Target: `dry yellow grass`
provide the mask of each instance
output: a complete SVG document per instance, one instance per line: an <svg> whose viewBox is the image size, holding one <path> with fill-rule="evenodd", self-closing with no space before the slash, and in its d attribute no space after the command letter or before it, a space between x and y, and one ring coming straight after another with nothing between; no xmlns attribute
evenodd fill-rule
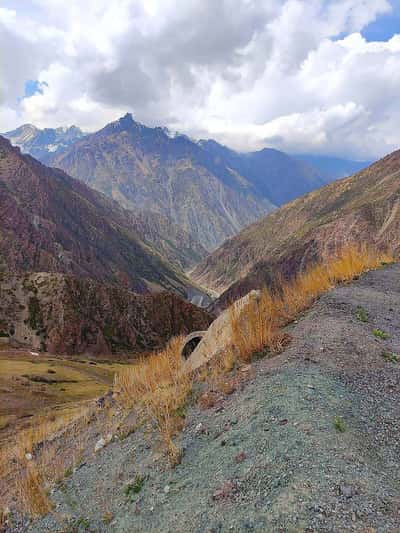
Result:
<svg viewBox="0 0 400 533"><path fill-rule="evenodd" d="M378 267L384 262L393 262L392 255L365 248L346 247L326 264L318 264L309 268L289 283L281 283L273 293L266 289L262 290L259 300L248 305L245 314L247 320L240 319L236 306L231 306L232 348L195 374L197 380L210 380L215 389L223 391L226 384L223 376L239 362L249 362L255 353L263 351L267 349L274 353L281 351L289 339L282 328L311 305L316 297L341 282L350 280L365 271ZM191 390L194 377L184 372L180 350L182 343L182 337L173 338L165 349L141 360L136 364L121 371L115 377L114 389L122 404L129 409L134 406L138 413L143 415L152 421L160 432L172 464L176 463L180 453L172 440L182 424L181 416Z"/></svg>
<svg viewBox="0 0 400 533"><path fill-rule="evenodd" d="M83 426L88 415L89 406L85 407L80 404L79 408L61 410L57 417L51 416L35 416L29 429L21 430L15 434L14 439L3 444L0 450L0 479L8 480L10 491L15 491L18 498L19 508L30 515L37 516L49 512L51 505L45 488L65 477L66 471L78 465L84 445L81 441L81 433L79 429L79 424ZM74 433L74 445L70 454L60 453L59 442L56 437L68 429L70 438Z"/></svg>
<svg viewBox="0 0 400 533"><path fill-rule="evenodd" d="M231 307L232 344L235 357L244 362L249 362L255 353L268 349L272 352L279 352L288 340L281 328L291 322L300 313L310 307L315 298L342 282L350 281L364 272L394 261L393 256L389 253L381 252L365 246L361 247L349 246L340 251L327 262L311 266L290 282L280 281L273 292L265 288L261 292L260 298L248 304L246 311L246 320L240 319L240 314L235 306Z"/></svg>
<svg viewBox="0 0 400 533"><path fill-rule="evenodd" d="M159 430L166 448L171 466L179 461L180 453L173 440L174 436L181 427L186 401L192 389L192 379L190 375L184 372L182 359L180 355L180 349L184 338L179 336L172 339L164 349L140 361L136 364L119 372L115 378L114 390L122 403L129 408L134 405L139 414L142 414L153 422Z"/></svg>
<svg viewBox="0 0 400 533"><path fill-rule="evenodd" d="M19 501L23 509L31 516L40 516L49 512L53 508L44 487L45 483L44 477L35 463L33 462L27 464L25 469L21 471L17 480L17 492L19 497Z"/></svg>

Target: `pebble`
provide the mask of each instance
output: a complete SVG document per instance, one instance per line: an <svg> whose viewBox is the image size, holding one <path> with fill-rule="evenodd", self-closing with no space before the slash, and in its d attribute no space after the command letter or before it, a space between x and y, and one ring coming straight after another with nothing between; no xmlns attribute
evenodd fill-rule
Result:
<svg viewBox="0 0 400 533"><path fill-rule="evenodd" d="M94 450L95 452L96 453L106 446L106 442L104 438L101 438L96 442Z"/></svg>
<svg viewBox="0 0 400 533"><path fill-rule="evenodd" d="M354 491L352 487L345 485L342 486L341 485L339 490L341 495L342 495L348 499L352 498L354 494Z"/></svg>
<svg viewBox="0 0 400 533"><path fill-rule="evenodd" d="M102 437L96 442L95 446L94 451L97 452L103 448L112 441L113 435L109 433L104 438Z"/></svg>

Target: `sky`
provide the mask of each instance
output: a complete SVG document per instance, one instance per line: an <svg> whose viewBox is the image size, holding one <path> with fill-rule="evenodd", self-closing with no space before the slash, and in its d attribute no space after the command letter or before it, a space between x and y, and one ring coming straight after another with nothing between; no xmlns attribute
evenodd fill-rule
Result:
<svg viewBox="0 0 400 533"><path fill-rule="evenodd" d="M92 132L130 111L138 121L151 126L161 125L196 138L213 138L237 150L245 151L271 147L291 153L325 154L367 160L378 158L400 147L400 0L67 0L0 0L0 131L8 131L24 123L32 123L39 127L54 127L74 124Z"/></svg>

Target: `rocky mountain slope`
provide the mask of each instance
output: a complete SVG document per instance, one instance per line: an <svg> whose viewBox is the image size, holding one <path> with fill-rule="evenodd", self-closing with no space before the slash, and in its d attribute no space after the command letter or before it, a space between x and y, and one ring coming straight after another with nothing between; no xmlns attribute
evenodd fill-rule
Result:
<svg viewBox="0 0 400 533"><path fill-rule="evenodd" d="M238 153L212 140L203 140L198 143L214 157L215 161L220 161L246 178L255 188L262 197L270 199L276 205L281 205L323 185L328 181L323 174L305 162L296 159L280 151L268 148L263 149L259 151L246 153Z"/></svg>
<svg viewBox="0 0 400 533"><path fill-rule="evenodd" d="M85 353L106 355L118 352L132 352L136 353L161 348L172 336L194 330L207 328L211 321L211 316L199 308L186 302L175 294L164 292L142 295L88 279L82 279L62 274L35 273L33 274L2 274L0 282L0 337L8 335L11 343L20 346L27 346L34 350L47 351L54 354L80 354Z"/></svg>
<svg viewBox="0 0 400 533"><path fill-rule="evenodd" d="M226 291L218 301L221 306L252 289L269 283L272 273L280 272L288 278L314 259L328 256L345 243L373 243L381 247L390 247L397 253L400 249L400 150L379 161L363 171L353 176L330 184L289 203L243 231L235 237L227 241L195 268L192 278L216 291Z"/></svg>
<svg viewBox="0 0 400 533"><path fill-rule="evenodd" d="M167 217L155 211L141 210L129 211L122 209L124 216L129 222L142 239L148 243L165 258L171 263L183 271L200 262L207 254L207 250L196 240L191 235L174 223ZM117 210L117 204L113 207Z"/></svg>
<svg viewBox="0 0 400 533"><path fill-rule="evenodd" d="M392 354L400 354L399 289L400 266L394 265L365 275L355 282L344 285L323 296L290 330L292 341L286 351L271 359L261 359L231 377L236 389L229 395L218 393L214 403L191 406L186 413L186 426L179 443L184 451L181 463L172 470L167 469L161 454L147 443L155 438L148 427L141 427L121 440L116 439L94 456L93 449L100 434L92 433L93 448L87 451L80 466L52 492L55 511L43 519L28 525L15 523L13 531L48 532L86 529L98 532L208 532L349 531L397 531L399 525L400 479L398 438L400 433L400 360ZM376 327L387 333L386 339L377 339L372 332ZM366 321L356 318L360 306L365 310ZM74 447L72 439L63 444Z"/></svg>
<svg viewBox="0 0 400 533"><path fill-rule="evenodd" d="M116 203L59 170L48 168L29 156L22 156L18 148L13 148L8 140L0 137L0 271L37 271L70 273L75 275L118 284L139 292L164 289L174 291L184 296L190 296L200 292L180 271L160 256L137 232L147 225L146 218L140 219L130 212L124 210ZM189 248L183 255L176 256L176 262L187 263L191 248L191 240L182 237L184 233L177 229L171 232L171 242L163 244L163 250L171 257L178 250L172 239L179 240L180 236ZM163 235L158 235L154 227L145 233L147 238L155 243L165 240Z"/></svg>
<svg viewBox="0 0 400 533"><path fill-rule="evenodd" d="M86 135L77 126L40 129L30 124L24 124L16 129L2 134L5 137L10 140L13 145L20 147L23 153L27 153L44 163L49 163L54 156L63 152L77 140L82 138Z"/></svg>
<svg viewBox="0 0 400 533"><path fill-rule="evenodd" d="M214 157L184 135L171 136L164 128L149 128L134 121L131 115L127 115L108 125L98 132L88 136L73 145L64 153L54 158L52 164L63 169L71 175L113 198L126 208L133 209L143 208L158 211L187 232L207 249L213 249L227 237L237 233L240 229L271 210L273 206L269 200L260 196L251 183L221 162L216 161Z"/></svg>

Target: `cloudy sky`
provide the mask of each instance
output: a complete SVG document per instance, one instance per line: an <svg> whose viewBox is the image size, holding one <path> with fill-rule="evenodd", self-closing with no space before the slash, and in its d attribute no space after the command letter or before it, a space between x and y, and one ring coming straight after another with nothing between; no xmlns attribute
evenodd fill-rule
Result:
<svg viewBox="0 0 400 533"><path fill-rule="evenodd" d="M43 127L76 124L87 130L94 130L130 111L137 120L149 125L162 125L198 138L210 136L241 151L270 146L293 153L304 152L348 156L359 159L373 159L400 147L400 0L24 0L2 0L0 6L0 131L5 131L27 122Z"/></svg>

